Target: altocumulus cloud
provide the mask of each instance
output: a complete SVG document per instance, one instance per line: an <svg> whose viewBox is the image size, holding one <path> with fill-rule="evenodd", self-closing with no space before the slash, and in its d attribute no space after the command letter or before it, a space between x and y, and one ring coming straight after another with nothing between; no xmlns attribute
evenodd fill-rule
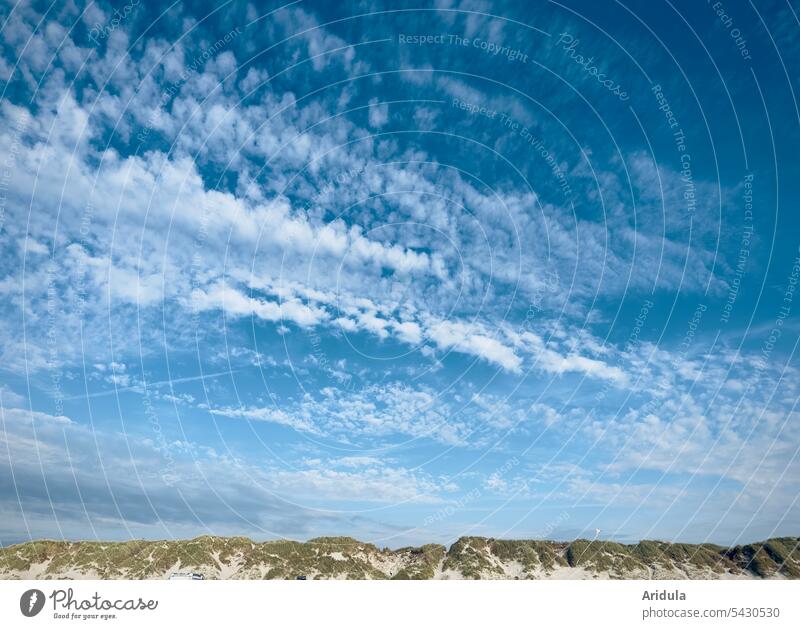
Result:
<svg viewBox="0 0 800 629"><path fill-rule="evenodd" d="M113 14L110 5L76 2L41 12L25 3L4 9L0 43L0 150L9 174L2 179L0 278L3 479L1 541L43 536L170 537L202 532L300 537L333 532L423 542L414 528L443 502L470 504L424 534L440 540L471 529L518 536L547 528L547 511L569 503L590 531L597 524L626 538L648 535L727 541L789 531L798 521L796 325L775 302L790 299L796 246L771 221L769 192L756 193L757 236L742 241L743 187L735 150L713 144L737 124L720 94L697 93L690 85L720 86L708 67L689 62L685 83L632 14L607 17L606 30L592 30L561 9L454 5L443 11L384 12L379 2L353 17L318 2L269 7L234 2L207 15L192 7L141 7L99 38L89 33ZM567 25L632 97L622 106L549 40L546 24ZM400 33L451 32L523 51L514 61L472 47L406 46L396 36ZM649 88L656 79L672 103L690 103L676 115L686 142L682 153ZM770 152L748 150L750 172L779 174ZM756 107L736 102L756 137L770 137ZM722 325L716 313L735 288L739 315ZM776 103L775 117L793 121L794 111ZM720 62L719 71L740 77L739 67ZM736 267L747 246L747 272ZM797 139L794 127L775 142Z"/></svg>

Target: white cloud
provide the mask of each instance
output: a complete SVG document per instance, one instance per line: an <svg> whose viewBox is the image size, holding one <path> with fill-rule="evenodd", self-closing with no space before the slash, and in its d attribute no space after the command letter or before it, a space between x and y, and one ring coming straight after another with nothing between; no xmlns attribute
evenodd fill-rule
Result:
<svg viewBox="0 0 800 629"><path fill-rule="evenodd" d="M315 434L320 434L317 428L311 422L308 417L299 417L283 410L279 409L262 407L244 408L235 408L226 407L222 408L212 408L209 412L217 416L250 420L251 421L268 422L287 426L299 431Z"/></svg>
<svg viewBox="0 0 800 629"><path fill-rule="evenodd" d="M439 348L443 350L454 349L461 352L476 356L514 372L518 372L523 360L516 354L512 348L483 332L479 326L470 325L454 321L439 321L431 322L426 336L436 343Z"/></svg>
<svg viewBox="0 0 800 629"><path fill-rule="evenodd" d="M192 295L192 305L199 311L218 309L233 317L248 316L255 316L267 321L290 321L302 327L307 327L317 325L327 319L327 313L321 309L310 307L296 300L277 302L250 297L233 288L220 284L216 284L209 288L208 292L197 288Z"/></svg>
<svg viewBox="0 0 800 629"><path fill-rule="evenodd" d="M0 523L0 539L16 539L29 534L34 538L75 538L190 537L201 533L267 535L279 537L308 537L336 530L369 538L369 524L349 510L355 501L390 505L400 502L436 502L445 484L425 473L370 459L340 459L341 466L351 469L336 472L336 461L290 469L252 464L236 456L188 442L157 443L145 434L117 434L97 429L91 430L66 418L16 409L4 409L6 419L0 440L10 456L0 459L0 476L14 480L1 486L0 505L5 516Z"/></svg>
<svg viewBox="0 0 800 629"><path fill-rule="evenodd" d="M9 407L19 407L23 405L25 401L24 397L18 394L6 385L0 385L0 404L2 408Z"/></svg>
<svg viewBox="0 0 800 629"><path fill-rule="evenodd" d="M414 345L419 344L422 340L422 331L419 325L412 321L395 322L394 327L401 341Z"/></svg>
<svg viewBox="0 0 800 629"><path fill-rule="evenodd" d="M50 425L60 425L64 426L74 424L70 418L63 415L54 415L38 411L32 411L28 409L16 408L4 408L2 411L4 421L9 423L41 425L43 424Z"/></svg>
<svg viewBox="0 0 800 629"><path fill-rule="evenodd" d="M379 104L378 98L372 98L369 103L369 125L375 129L381 129L388 121L388 104Z"/></svg>

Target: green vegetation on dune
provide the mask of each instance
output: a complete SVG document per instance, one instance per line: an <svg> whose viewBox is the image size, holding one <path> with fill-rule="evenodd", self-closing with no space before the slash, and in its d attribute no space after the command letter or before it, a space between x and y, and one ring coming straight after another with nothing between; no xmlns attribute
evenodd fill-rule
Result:
<svg viewBox="0 0 800 629"><path fill-rule="evenodd" d="M406 564L390 578L404 580L421 580L434 578L436 569L442 561L447 553L447 549L443 546L435 544L428 544L421 547L408 547L399 549L394 551L396 556L405 558Z"/></svg>
<svg viewBox="0 0 800 629"><path fill-rule="evenodd" d="M443 565L444 569L453 572L460 572L465 579L478 579L502 575L503 571L501 567L492 561L493 556L490 551L489 546L490 540L478 537L462 537L453 544L448 552Z"/></svg>
<svg viewBox="0 0 800 629"><path fill-rule="evenodd" d="M779 574L789 578L800 578L800 549L798 549L798 538L774 538L761 543L749 544L742 546L737 546L724 551L725 556L738 565L744 565L745 569L751 571L764 579Z"/></svg>
<svg viewBox="0 0 800 629"><path fill-rule="evenodd" d="M254 542L248 538L202 536L190 540L170 541L80 542L36 541L0 549L0 578L45 578L162 579L177 571L199 572L207 578L261 579L329 578L348 579L412 579L461 578L465 579L548 578L557 571L572 578L711 578L724 575L755 578L800 578L800 538L786 537L727 548L710 544L684 544L646 540L628 545L607 541L577 540L569 543L534 540L502 540L472 536L460 538L448 548L435 544L389 550L348 537L320 537L304 542L285 540Z"/></svg>
<svg viewBox="0 0 800 629"><path fill-rule="evenodd" d="M490 546L492 553L502 561L515 561L521 564L526 572L532 572L538 568L543 568L550 571L557 566L562 566L566 564L561 548L556 543L532 540L513 541L509 540L492 540Z"/></svg>

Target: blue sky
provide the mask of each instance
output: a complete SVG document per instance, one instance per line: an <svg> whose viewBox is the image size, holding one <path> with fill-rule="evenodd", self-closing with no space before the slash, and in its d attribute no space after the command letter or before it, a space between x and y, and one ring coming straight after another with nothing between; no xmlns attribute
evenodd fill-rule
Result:
<svg viewBox="0 0 800 629"><path fill-rule="evenodd" d="M156 4L152 3L2 3L1 51L0 336L0 544L35 538L181 538L205 533L303 539L326 534L349 535L385 546L451 541L461 535L569 539L596 535L625 542L644 538L731 543L799 532L798 391L799 157L797 8L784 2L743 3L487 2Z"/></svg>

